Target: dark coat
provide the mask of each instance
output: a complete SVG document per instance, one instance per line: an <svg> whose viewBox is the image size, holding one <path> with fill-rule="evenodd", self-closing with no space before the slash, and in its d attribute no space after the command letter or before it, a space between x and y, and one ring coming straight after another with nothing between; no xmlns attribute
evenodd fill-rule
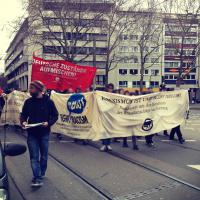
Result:
<svg viewBox="0 0 200 200"><path fill-rule="evenodd" d="M40 123L44 122L48 122L49 126L47 127L37 127L28 129L28 133L35 134L42 134L49 133L50 131L50 127L54 124L55 124L58 119L58 112L53 101L47 96L43 96L43 98L32 98L32 97L26 100L23 107L20 119L21 121L21 123L26 122L27 122L30 124Z"/></svg>

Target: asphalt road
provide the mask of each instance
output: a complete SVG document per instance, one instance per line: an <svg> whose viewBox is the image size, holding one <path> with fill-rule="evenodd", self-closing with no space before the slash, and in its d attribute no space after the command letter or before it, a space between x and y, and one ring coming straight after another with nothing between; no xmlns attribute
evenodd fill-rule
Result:
<svg viewBox="0 0 200 200"><path fill-rule="evenodd" d="M6 159L9 172L24 198L30 200L34 199L43 200L49 199L68 200L96 200L103 199L124 200L138 199L143 200L200 200L200 164L200 126L199 122L200 116L200 110L191 112L191 117L182 129L183 134L186 141L185 145L181 145L176 141L168 141L168 138L159 133L159 136L154 136L155 148L150 148L146 146L144 140L140 139L138 143L140 150L135 152L130 148L122 148L120 143L112 143L114 153L110 154L101 152L96 148L90 145L84 146L80 144L76 144L70 139L66 137L61 141L58 141L55 136L51 136L49 163L47 177L44 181L44 185L41 189L33 190L30 187L30 181L32 177L29 161L28 151L25 155ZM24 136L10 129L8 136L8 142L26 143ZM22 199L14 184L11 182L11 200ZM98 142L94 145L101 145ZM59 163L55 160L62 161ZM131 141L129 145L131 148Z"/></svg>

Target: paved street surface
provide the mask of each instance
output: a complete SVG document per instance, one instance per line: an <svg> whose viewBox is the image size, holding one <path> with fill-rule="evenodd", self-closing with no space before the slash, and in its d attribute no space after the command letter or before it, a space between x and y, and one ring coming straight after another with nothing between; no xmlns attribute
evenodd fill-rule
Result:
<svg viewBox="0 0 200 200"><path fill-rule="evenodd" d="M183 146L176 141L169 141L168 138L161 133L154 137L155 145L154 149L146 146L143 137L138 142L140 150L135 152L130 148L122 148L122 143L112 143L113 153L102 153L96 148L100 143L95 143L85 146L81 144L75 144L72 139L64 137L62 141L58 141L54 135L51 138L49 161L47 176L44 181L44 186L36 190L31 189L30 185L30 181L32 177L29 161L29 157L28 152L24 155L17 157L7 158L7 167L11 178L10 182L11 192L11 200L19 200L23 199L32 200L51 200L55 199L62 200L100 200L104 199L123 200L129 200L133 199L144 200L200 200L200 195L200 110L192 110L190 118L182 129L186 142ZM8 132L8 142L26 143L25 135L10 128ZM131 148L131 141L129 145Z"/></svg>

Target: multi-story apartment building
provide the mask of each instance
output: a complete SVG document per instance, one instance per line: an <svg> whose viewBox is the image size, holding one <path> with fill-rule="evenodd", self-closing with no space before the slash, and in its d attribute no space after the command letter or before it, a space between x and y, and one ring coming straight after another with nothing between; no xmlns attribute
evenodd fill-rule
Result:
<svg viewBox="0 0 200 200"><path fill-rule="evenodd" d="M43 0L43 6L44 15L42 19L33 21L33 16L32 12L22 25L8 48L5 64L5 74L8 79L9 87L18 89L27 90L28 84L31 80L32 60L33 52L37 56L47 59L64 59L55 52L59 51L62 55L66 52L66 48L60 44L63 40L70 42L76 37L77 46L71 48L70 53L76 52L76 57L73 61L79 64L84 65L96 66L98 69L96 79L96 87L105 85L105 63L107 51L107 35L102 29L102 24L104 21L97 20L92 24L92 28L85 32L76 33L71 30L69 20L65 32L61 31L61 21L49 11L55 7L55 0ZM176 55L174 44L172 44L172 35L177 46L181 40L181 33L176 30L178 25L172 21L163 17L160 17L159 39L160 45L155 46L152 42L150 37L145 47L144 52L152 52L145 59L145 63L143 83L144 87L159 88L160 83L165 82L168 87L175 87L179 66L180 68L180 56ZM118 47L115 49L115 53L122 58L113 70L109 72L108 82L113 82L116 88L140 88L141 56L141 50L138 43L141 39L141 32L135 31L133 27L133 30L130 29L121 35ZM192 27L185 40L184 49L185 54L183 62L185 70L194 57L191 51L199 41L199 26L197 22ZM109 8L113 5L111 1L105 0L79 0L81 7L75 9L84 9L89 7L93 9L103 8L109 12ZM195 88L199 86L199 71L197 67L191 71L184 77L182 82L184 88ZM79 21L79 26L83 26L87 25L90 19L85 17ZM30 29L34 28L35 26L39 27L34 35L30 38L29 33ZM174 28L173 33L171 28L169 32L169 23ZM198 67L198 58L195 63ZM51 27L52 32L46 27ZM125 58L130 57L130 59L122 59Z"/></svg>
<svg viewBox="0 0 200 200"><path fill-rule="evenodd" d="M175 87L177 79L179 73L180 65L182 65L183 71L182 73L183 77L181 81L182 88L195 88L199 87L199 58L198 54L200 41L199 34L200 27L199 26L199 20L190 20L182 22L176 19L177 18L173 16L171 17L164 18L165 29L164 32L165 42L164 47L165 51L164 56L164 74L163 81L170 87ZM189 70L192 66L193 70ZM184 20L184 15L183 18Z"/></svg>
<svg viewBox="0 0 200 200"><path fill-rule="evenodd" d="M5 60L5 76L7 77L8 83L9 88L14 88L18 89L20 88L25 90L28 86L29 73L28 72L30 61L28 55L29 53L26 36L24 32L28 27L28 23L27 19L26 19L21 26L20 30L18 32L15 36L7 50L7 54Z"/></svg>
<svg viewBox="0 0 200 200"><path fill-rule="evenodd" d="M181 15L165 15L158 12L158 18L160 24L161 34L159 35L160 39L160 45L158 44L154 51L146 57L143 84L146 88L157 88L164 82L168 88L175 88L176 86L178 77L181 76L181 88L199 88L199 49L200 43L199 32L200 28L199 23L200 18L195 20L180 21ZM135 30L134 35L130 32L121 36L122 41L119 46L118 53L125 57L128 55L134 55L134 58L129 60L124 60L124 62L119 62L117 66L110 74L110 78L111 82L114 82L117 87L130 88L140 88L141 68L141 56L140 41L142 36L140 31ZM147 51L150 51L156 46L153 44L145 40ZM179 75L180 67L182 65L181 75ZM153 22L152 24L147 26L154 26ZM183 14L182 19L186 18ZM142 53L145 54L145 48ZM160 32L157 29L156 32ZM179 20L176 18L179 17Z"/></svg>
<svg viewBox="0 0 200 200"><path fill-rule="evenodd" d="M107 35L102 32L102 21L95 20L94 22L85 16L90 16L89 11L98 13L98 9L108 9L113 4L107 0L87 0L77 1L81 7L77 8L72 6L77 2L75 1L71 1L71 9L81 9L90 8L82 19L78 19L78 22L70 22L69 16L65 19L67 22L65 31L62 30L62 21L57 18L53 13L49 14L51 9L54 9L58 2L54 0L43 0L43 16L41 16L36 19L38 13L33 10L35 12L30 12L28 18L24 22L16 35L12 41L7 51L7 55L5 59L5 74L8 79L8 84L10 88L14 88L24 90L28 90L28 84L31 80L32 60L33 55L47 59L59 60L64 59L58 55L65 54L67 48L71 48L70 54L76 54L76 57L69 61L75 62L81 65L94 66L98 68L96 78L96 87L102 87L105 83L105 58L107 50L106 46L107 42ZM68 24L73 23L74 28L87 26L89 24L93 26L83 31L75 32ZM71 44L66 47L61 45L60 46L61 41L69 43L73 42L77 45ZM53 31L50 33L50 26Z"/></svg>
<svg viewBox="0 0 200 200"><path fill-rule="evenodd" d="M158 88L161 83L163 60L163 46L158 45L155 47L151 41L144 40L147 44L142 49L139 45L142 35L137 31L133 34L130 32L126 34L122 35L120 44L116 52L123 57L128 58L123 60L118 63L115 69L110 72L109 80L114 83L116 87L121 88L140 88L141 70L141 52L143 53L145 58L143 82L143 88ZM163 40L163 36L161 33L159 40ZM148 53L152 51L152 53L149 53L149 56L145 57Z"/></svg>

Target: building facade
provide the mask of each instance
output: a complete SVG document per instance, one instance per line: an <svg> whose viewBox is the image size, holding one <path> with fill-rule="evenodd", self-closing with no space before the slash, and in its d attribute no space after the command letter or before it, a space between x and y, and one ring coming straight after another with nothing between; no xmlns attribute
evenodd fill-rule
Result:
<svg viewBox="0 0 200 200"><path fill-rule="evenodd" d="M43 0L43 17L33 23L33 19L37 12L30 13L28 18L24 22L8 48L5 63L5 74L8 80L9 87L26 91L31 80L32 62L32 58L33 54L44 59L63 59L57 52L64 54L69 50L70 54L76 54L76 58L71 60L81 65L86 65L98 67L96 78L96 87L103 87L105 84L105 64L107 52L107 44L108 36L102 28L103 21L97 20L91 23L89 18L83 16L78 22L78 27L87 27L88 22L93 25L87 31L75 32L71 29L73 23L67 18L66 30L62 32L62 20L59 20L58 17L51 13L51 9L55 9L55 0ZM182 45L183 33L180 32L180 28L176 21L165 17L159 17L159 28L152 24L152 27L156 30L155 33L159 32L158 39L155 41L152 36L144 40L146 44L142 50L144 55L141 60L141 38L146 37L141 30L134 27L121 35L119 40L119 44L114 53L119 56L120 60L113 69L109 73L108 81L114 84L116 88L130 88L139 89L141 80L141 62L145 59L143 75L143 86L146 88L159 88L160 84L164 82L169 87L175 87L178 75L178 69L182 63L185 76L183 77L182 84L183 88L199 88L199 59L195 59L195 65L194 69L190 70L190 65L194 59L195 55L194 49L199 42L199 23L195 22L187 33ZM108 12L112 2L107 0L98 1L88 0L82 0L80 9L84 9L91 5L91 13L95 13L97 8L109 9L105 12ZM76 42L76 46L68 46L72 49L66 49L61 43L64 41L69 43L74 41L74 37ZM181 44L184 52L181 61L176 49L180 49ZM36 32L30 38L29 31L37 26ZM85 14L90 17L94 14Z"/></svg>

